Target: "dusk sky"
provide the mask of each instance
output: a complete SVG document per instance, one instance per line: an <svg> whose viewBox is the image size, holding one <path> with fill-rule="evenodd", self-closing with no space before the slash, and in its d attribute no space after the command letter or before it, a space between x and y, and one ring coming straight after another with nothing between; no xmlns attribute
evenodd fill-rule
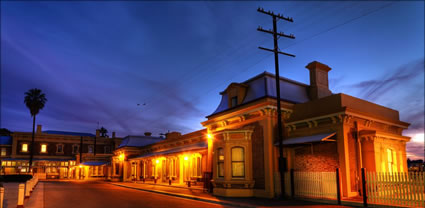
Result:
<svg viewBox="0 0 425 208"><path fill-rule="evenodd" d="M260 50L258 46L272 48L273 42L271 35L256 31L258 26L268 29L272 27L271 17L257 12L259 6L293 18L295 23L278 21L278 31L295 34L296 40L280 38L279 43L281 51L295 54L296 58L280 56L280 75L309 85L309 75L305 65L315 60L330 66L329 78L330 88L333 93L343 93L373 102L399 111L401 120L412 124L404 135L413 137L408 146L408 157L415 159L424 157L424 1L387 1L367 2L363 1L341 2L337 1L277 2L196 1L164 2L132 1L24 2L1 1L1 127L14 131L32 131L32 118L24 103L24 92L32 88L39 88L45 93L48 100L45 107L37 117L37 124L43 124L43 130L57 130L95 133L98 123L119 136L136 135L149 131L156 135L170 131L186 133L203 128L201 122L216 109L221 99L219 93L232 82L242 82L265 71L274 73L274 58L272 53Z"/></svg>

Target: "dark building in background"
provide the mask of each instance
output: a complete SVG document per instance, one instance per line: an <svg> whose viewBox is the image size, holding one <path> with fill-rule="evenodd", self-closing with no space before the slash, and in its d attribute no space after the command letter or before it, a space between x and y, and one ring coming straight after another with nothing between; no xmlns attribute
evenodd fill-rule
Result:
<svg viewBox="0 0 425 208"><path fill-rule="evenodd" d="M57 131L42 131L42 126L38 124L35 136L34 156L33 167L33 172L41 178L80 178L82 175L86 177L104 176L107 172L101 167L109 162L113 152L119 145L122 139L116 137L114 132L112 138L105 137L101 137L98 131L94 134L88 133ZM14 132L9 136L0 136L1 158L1 174L24 174L28 173L32 132ZM88 167L88 171L78 171L85 162ZM82 160L79 159L81 154ZM96 149L95 146L95 139L96 141Z"/></svg>

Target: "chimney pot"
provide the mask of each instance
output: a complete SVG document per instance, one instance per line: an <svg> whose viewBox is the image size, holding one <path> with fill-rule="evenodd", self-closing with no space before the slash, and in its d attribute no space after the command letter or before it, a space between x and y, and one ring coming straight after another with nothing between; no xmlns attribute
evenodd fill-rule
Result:
<svg viewBox="0 0 425 208"><path fill-rule="evenodd" d="M112 132L112 138L115 138L116 137L116 133L114 132Z"/></svg>
<svg viewBox="0 0 425 208"><path fill-rule="evenodd" d="M100 130L98 128L96 131L96 137L100 137Z"/></svg>
<svg viewBox="0 0 425 208"><path fill-rule="evenodd" d="M328 73L331 69L330 67L326 65L316 61L314 61L310 63L305 67L310 71L310 84L309 91L310 99L314 100L317 99L331 95L332 95L332 93L329 89L328 77Z"/></svg>
<svg viewBox="0 0 425 208"><path fill-rule="evenodd" d="M37 134L41 134L42 132L42 125L37 125L37 129L36 132Z"/></svg>
<svg viewBox="0 0 425 208"><path fill-rule="evenodd" d="M153 134L150 132L145 132L144 135L147 136L151 136Z"/></svg>

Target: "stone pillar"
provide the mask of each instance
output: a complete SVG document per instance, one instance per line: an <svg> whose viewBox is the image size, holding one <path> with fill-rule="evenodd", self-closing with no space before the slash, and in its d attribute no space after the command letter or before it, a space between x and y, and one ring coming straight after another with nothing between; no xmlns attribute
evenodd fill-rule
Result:
<svg viewBox="0 0 425 208"><path fill-rule="evenodd" d="M184 161L185 163L183 156L179 156L179 182L180 184L184 184Z"/></svg>
<svg viewBox="0 0 425 208"><path fill-rule="evenodd" d="M128 179L128 163L127 161L123 161L122 163L123 165L122 175L123 177L123 181L127 181Z"/></svg>

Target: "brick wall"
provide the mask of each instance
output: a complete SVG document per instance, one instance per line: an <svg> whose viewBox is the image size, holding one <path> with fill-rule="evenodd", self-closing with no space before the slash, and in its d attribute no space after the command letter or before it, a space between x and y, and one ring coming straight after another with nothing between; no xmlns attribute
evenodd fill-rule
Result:
<svg viewBox="0 0 425 208"><path fill-rule="evenodd" d="M334 171L339 167L338 160L337 147L336 142L327 142L323 143L318 143L313 145L313 150L310 145L295 148L295 159L294 170L298 171L327 172Z"/></svg>
<svg viewBox="0 0 425 208"><path fill-rule="evenodd" d="M254 127L254 131L251 138L252 142L252 154L253 174L253 178L255 182L254 188L257 189L264 189L265 187L265 182L264 161L264 144L263 127L257 122L250 125Z"/></svg>

